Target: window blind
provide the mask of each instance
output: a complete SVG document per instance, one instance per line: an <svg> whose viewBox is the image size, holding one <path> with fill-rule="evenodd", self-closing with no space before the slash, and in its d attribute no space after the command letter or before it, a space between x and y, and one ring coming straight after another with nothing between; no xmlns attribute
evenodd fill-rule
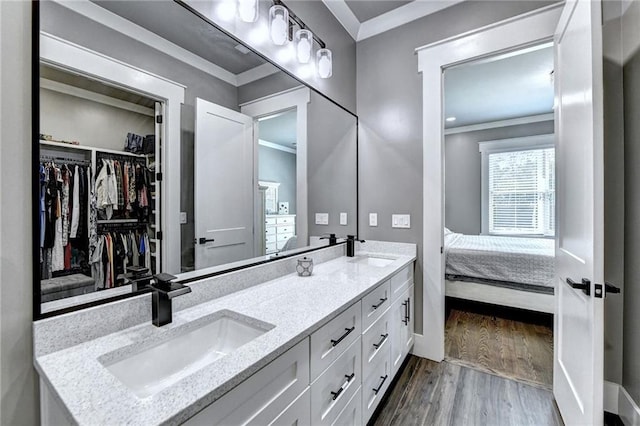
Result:
<svg viewBox="0 0 640 426"><path fill-rule="evenodd" d="M489 232L493 234L523 234L553 236L555 232L555 195L554 148L546 148L521 151L490 153L488 158L489 178Z"/></svg>

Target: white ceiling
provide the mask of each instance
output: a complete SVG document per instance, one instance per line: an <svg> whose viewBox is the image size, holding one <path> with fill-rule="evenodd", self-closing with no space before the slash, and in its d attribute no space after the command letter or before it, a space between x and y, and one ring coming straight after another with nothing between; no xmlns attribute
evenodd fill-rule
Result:
<svg viewBox="0 0 640 426"><path fill-rule="evenodd" d="M354 14L360 23L364 22L411 2L411 0L378 0L374 1L352 0L345 0L348 6Z"/></svg>
<svg viewBox="0 0 640 426"><path fill-rule="evenodd" d="M296 149L297 133L297 128L296 121L297 113L295 109L290 110L259 121L259 139L292 149Z"/></svg>
<svg viewBox="0 0 640 426"><path fill-rule="evenodd" d="M554 67L553 47L548 44L540 46L468 63L445 70L445 117L456 117L455 122L445 122L445 127L450 128L552 113L554 96L553 84L550 74Z"/></svg>

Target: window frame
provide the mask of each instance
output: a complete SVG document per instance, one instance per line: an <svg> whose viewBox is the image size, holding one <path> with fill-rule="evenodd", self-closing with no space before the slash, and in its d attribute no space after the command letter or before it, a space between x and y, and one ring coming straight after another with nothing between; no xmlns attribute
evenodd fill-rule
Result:
<svg viewBox="0 0 640 426"><path fill-rule="evenodd" d="M554 236L539 234L515 234L493 233L489 233L489 155L497 153L526 151L542 149L555 148L555 134L544 134L540 135L487 141L478 142L481 158L481 235L490 235L516 237L541 238L554 238Z"/></svg>

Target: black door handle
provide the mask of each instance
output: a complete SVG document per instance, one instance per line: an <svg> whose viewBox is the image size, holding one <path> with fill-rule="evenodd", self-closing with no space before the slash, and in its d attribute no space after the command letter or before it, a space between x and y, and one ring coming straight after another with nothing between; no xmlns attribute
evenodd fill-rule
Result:
<svg viewBox="0 0 640 426"><path fill-rule="evenodd" d="M213 242L216 240L212 238L211 239L207 239L206 237L200 237L198 240L199 244L206 244L208 242Z"/></svg>
<svg viewBox="0 0 640 426"><path fill-rule="evenodd" d="M582 290L586 295L590 295L590 292L591 284L590 280L583 278L580 283L575 282L570 278L566 278L566 282L573 288Z"/></svg>
<svg viewBox="0 0 640 426"><path fill-rule="evenodd" d="M611 284L607 282L605 282L605 294L612 293L616 294L620 293L620 288Z"/></svg>

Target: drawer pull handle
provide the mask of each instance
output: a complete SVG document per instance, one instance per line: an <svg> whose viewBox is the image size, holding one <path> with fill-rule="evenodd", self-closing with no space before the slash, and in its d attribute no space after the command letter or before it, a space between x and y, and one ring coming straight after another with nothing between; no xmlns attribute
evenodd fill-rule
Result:
<svg viewBox="0 0 640 426"><path fill-rule="evenodd" d="M382 338L377 344L375 343L372 345L377 349L383 344L388 337L388 332L387 334L382 334L381 336Z"/></svg>
<svg viewBox="0 0 640 426"><path fill-rule="evenodd" d="M411 310L410 305L411 307L410 298L408 298L407 301L407 320L410 321L411 319Z"/></svg>
<svg viewBox="0 0 640 426"><path fill-rule="evenodd" d="M384 375L386 376L380 376L380 377L382 380L378 387L373 389L374 394L377 395L378 393L381 389L385 382L388 377L388 375Z"/></svg>
<svg viewBox="0 0 640 426"><path fill-rule="evenodd" d="M332 396L332 400L336 400L345 389L349 383L355 376L355 372L350 375L345 375L346 380L340 388L335 392L331 391Z"/></svg>
<svg viewBox="0 0 640 426"><path fill-rule="evenodd" d="M404 314L404 318L402 320L403 324L408 325L408 319L407 312L408 302L406 301L405 300L402 304L403 307L404 305L404 310L405 310Z"/></svg>
<svg viewBox="0 0 640 426"><path fill-rule="evenodd" d="M372 307L375 311L378 308L387 301L387 300L386 296L385 298L381 298L379 303L374 305L372 305Z"/></svg>
<svg viewBox="0 0 640 426"><path fill-rule="evenodd" d="M334 347L337 345L344 339L352 332L355 330L355 326L354 326L350 328L345 328L346 332L339 338L336 340L331 339L332 346Z"/></svg>

